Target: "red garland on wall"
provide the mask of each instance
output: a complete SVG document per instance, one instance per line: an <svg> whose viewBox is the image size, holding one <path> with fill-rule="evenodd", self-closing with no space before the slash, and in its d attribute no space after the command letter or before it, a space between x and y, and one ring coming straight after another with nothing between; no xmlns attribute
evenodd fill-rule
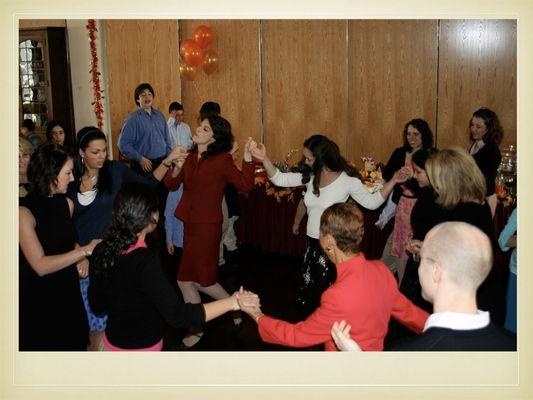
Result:
<svg viewBox="0 0 533 400"><path fill-rule="evenodd" d="M90 71L93 88L94 100L91 104L92 105L96 116L98 127L101 131L103 128L103 112L104 112L101 100L105 97L102 96L103 91L100 86L100 72L98 72L98 59L96 45L96 34L97 30L95 20L90 18L86 27L89 33L91 57L91 67Z"/></svg>

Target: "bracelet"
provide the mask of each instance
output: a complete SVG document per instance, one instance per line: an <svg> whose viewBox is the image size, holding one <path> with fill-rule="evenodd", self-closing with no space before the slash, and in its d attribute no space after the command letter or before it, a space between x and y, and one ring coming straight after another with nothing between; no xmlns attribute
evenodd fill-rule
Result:
<svg viewBox="0 0 533 400"><path fill-rule="evenodd" d="M166 162L162 162L162 165L166 167L166 168L170 168L172 164L171 163L169 164L164 163Z"/></svg>

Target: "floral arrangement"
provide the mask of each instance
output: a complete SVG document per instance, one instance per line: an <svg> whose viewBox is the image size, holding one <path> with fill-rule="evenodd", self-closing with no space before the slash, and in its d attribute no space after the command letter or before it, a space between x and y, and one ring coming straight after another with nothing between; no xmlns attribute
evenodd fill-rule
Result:
<svg viewBox="0 0 533 400"><path fill-rule="evenodd" d="M384 181L382 177L382 167L381 163L376 164L375 160L371 157L360 157L363 164L363 168L359 170L359 174L360 178L363 183L369 190L374 191L379 190L383 185Z"/></svg>
<svg viewBox="0 0 533 400"><path fill-rule="evenodd" d="M290 168L289 162L292 156L298 150L294 149L291 149L286 155L283 160L283 162L277 161L273 164L282 172L290 172L291 166Z"/></svg>
<svg viewBox="0 0 533 400"><path fill-rule="evenodd" d="M256 167L256 173L255 177L254 182L256 186L265 186L265 193L269 196L274 196L277 202L281 202L281 199L286 197L288 201L294 201L294 188L279 188L272 184L271 184L262 167L262 166ZM296 149L291 149L286 155L282 161L277 161L273 164L282 172L290 172L291 170L290 160L297 151Z"/></svg>

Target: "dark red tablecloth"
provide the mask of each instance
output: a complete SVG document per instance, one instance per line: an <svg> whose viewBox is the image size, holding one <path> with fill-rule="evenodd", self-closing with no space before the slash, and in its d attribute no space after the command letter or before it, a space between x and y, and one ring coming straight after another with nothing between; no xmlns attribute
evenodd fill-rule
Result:
<svg viewBox="0 0 533 400"><path fill-rule="evenodd" d="M237 237L241 243L255 245L266 251L270 251L293 257L301 257L304 253L306 241L305 229L306 219L301 222L300 233L297 237L292 232L292 225L298 203L302 196L302 189L295 189L292 201L283 196L278 203L274 196L268 196L263 185L255 188L248 194L239 194L240 217L235 226ZM382 206L377 210L370 210L362 209L365 221L365 235L363 241L363 250L367 258L379 259L388 236L392 228L392 224L387 225L383 231L373 225L381 212Z"/></svg>
<svg viewBox="0 0 533 400"><path fill-rule="evenodd" d="M306 220L302 221L298 237L292 234L292 226L298 203L302 196L302 189L295 189L292 201L283 196L278 202L275 197L266 195L265 186L257 186L248 194L239 193L240 218L236 223L235 228L238 239L241 243L254 245L266 251L276 252L285 255L295 257L303 257L306 241L305 228ZM374 225L382 210L383 206L376 210L369 210L362 208L365 226L365 232L362 249L368 259L380 259L387 239L392 229L392 221L382 230ZM515 206L505 207L499 202L494 219L496 238L500 234ZM494 256L496 268L508 268L510 253L502 253L498 248Z"/></svg>

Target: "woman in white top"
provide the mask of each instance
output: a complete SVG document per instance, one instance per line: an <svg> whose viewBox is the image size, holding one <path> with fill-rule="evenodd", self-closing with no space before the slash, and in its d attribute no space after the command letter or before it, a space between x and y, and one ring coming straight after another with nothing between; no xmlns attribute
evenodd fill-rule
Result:
<svg viewBox="0 0 533 400"><path fill-rule="evenodd" d="M304 166L302 173L282 173L272 164L267 155L265 145L259 144L252 151L252 156L262 162L270 180L277 186L286 187L306 186L304 201L308 214L307 227L306 231L308 238L304 259L302 274L302 281L297 294L297 303L302 307L305 314L309 314L319 306L321 293L336 279L334 265L330 263L320 247L318 240L319 234L320 219L324 210L333 204L347 201L350 196L359 204L368 209L376 209L382 204L393 188L395 184L404 182L407 178L408 171L402 169L396 172L389 182L385 183L382 189L373 193L366 188L359 179L353 176L356 172L341 155L337 144L322 135L313 135L305 141L303 146Z"/></svg>

